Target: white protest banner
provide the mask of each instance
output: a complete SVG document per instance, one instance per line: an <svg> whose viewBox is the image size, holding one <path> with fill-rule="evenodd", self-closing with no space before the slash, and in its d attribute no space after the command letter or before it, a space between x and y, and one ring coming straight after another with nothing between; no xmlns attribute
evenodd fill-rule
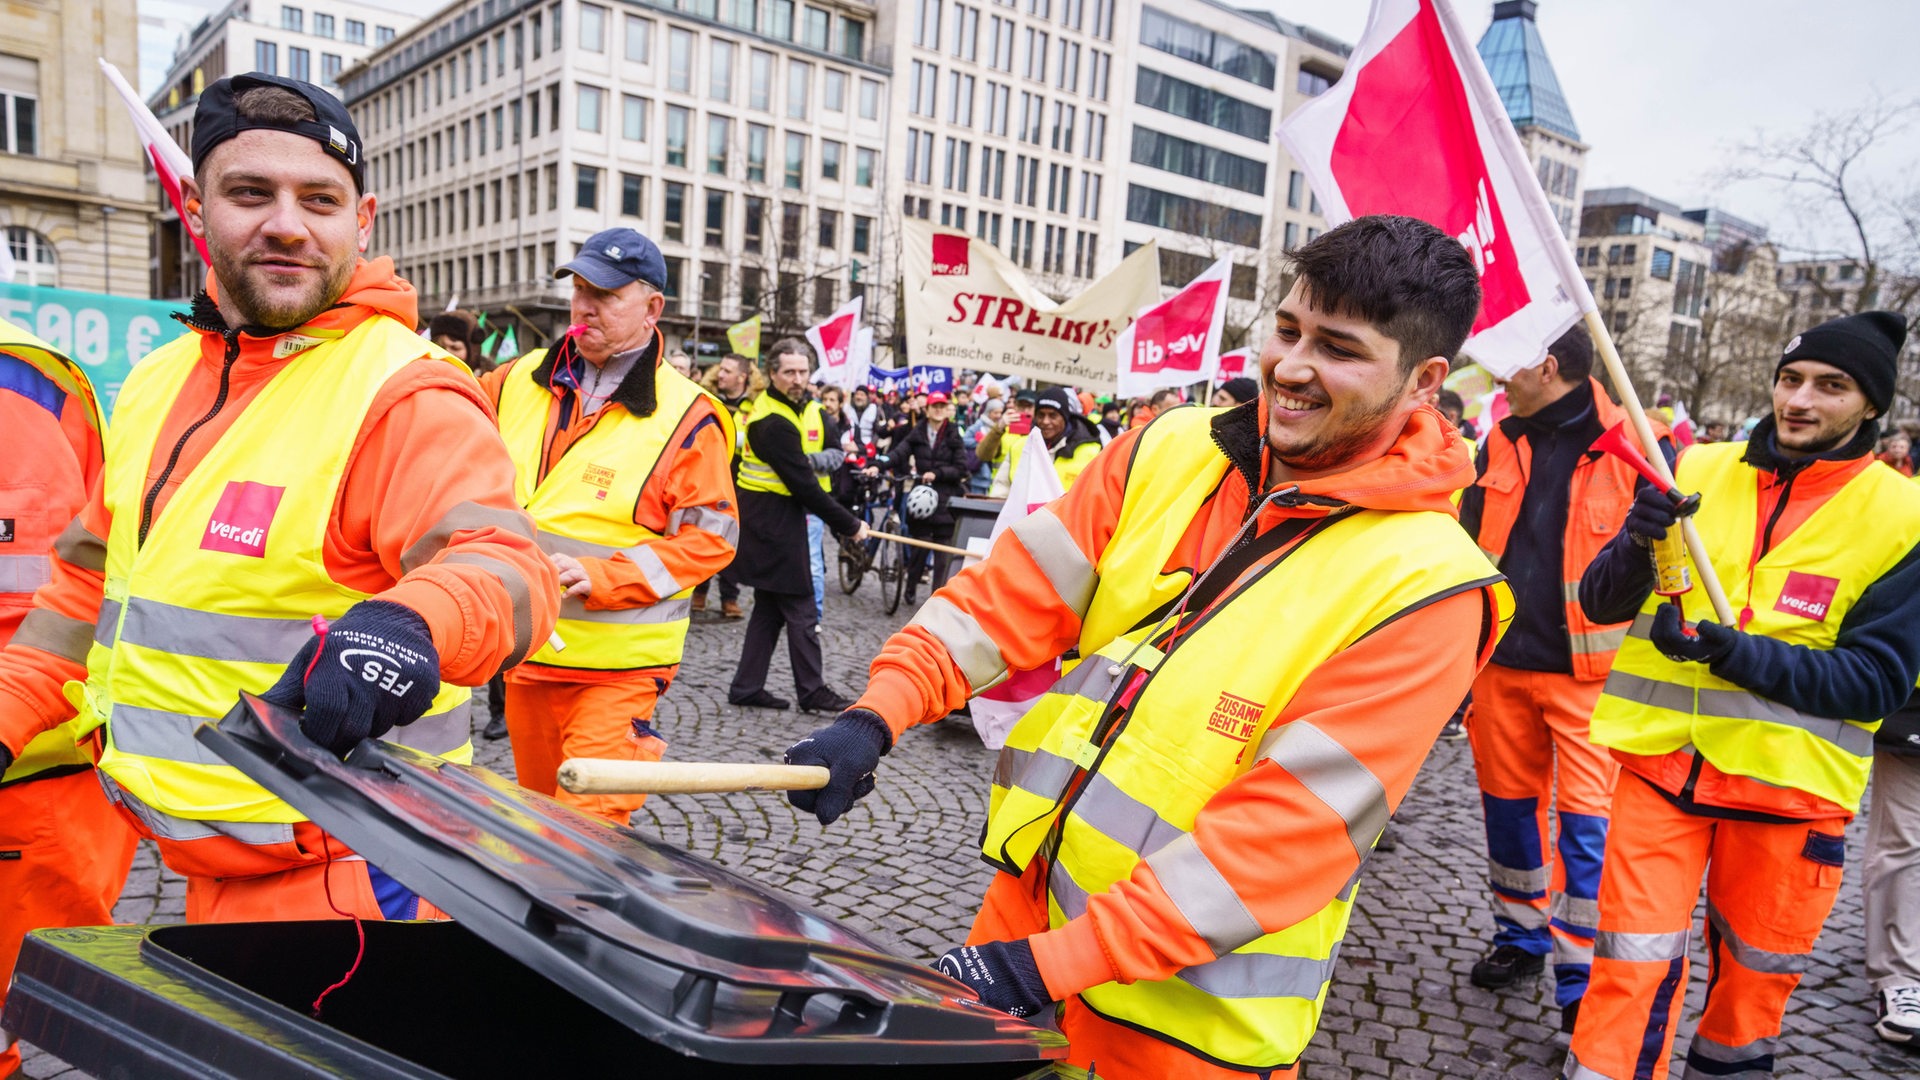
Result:
<svg viewBox="0 0 1920 1080"><path fill-rule="evenodd" d="M1544 361L1547 347L1594 303L1483 64L1446 0L1375 0L1367 28L1337 85L1296 110L1280 126L1279 137L1307 175L1332 225L1362 214L1403 214L1429 221L1459 239L1475 260L1483 290L1482 309L1463 352L1504 378Z"/></svg>
<svg viewBox="0 0 1920 1080"><path fill-rule="evenodd" d="M848 381L853 369L857 335L864 297L856 296L821 323L806 330L805 337L815 351L818 363L812 377L812 382L849 389L860 383Z"/></svg>
<svg viewBox="0 0 1920 1080"><path fill-rule="evenodd" d="M1230 260L1222 257L1173 296L1140 310L1134 322L1121 334L1116 347L1118 366L1117 394L1126 397L1150 394L1158 389L1212 380L1217 369Z"/></svg>
<svg viewBox="0 0 1920 1080"><path fill-rule="evenodd" d="M1122 261L1115 269L1058 304L1031 286L1024 274L993 245L972 236L911 218L904 221L902 260L906 317L906 358L910 364L944 365L1067 384L1099 392L1114 388L1116 375L1113 347L1137 310L1159 299L1158 251L1151 240Z"/></svg>
<svg viewBox="0 0 1920 1080"><path fill-rule="evenodd" d="M1061 668L1057 659L1039 668L1011 671L1007 678L974 696L969 708L972 720L986 748L998 750L1015 724L1059 678ZM990 535L989 543L1033 512L1065 493L1043 438L1028 437L1014 472L1010 490Z"/></svg>

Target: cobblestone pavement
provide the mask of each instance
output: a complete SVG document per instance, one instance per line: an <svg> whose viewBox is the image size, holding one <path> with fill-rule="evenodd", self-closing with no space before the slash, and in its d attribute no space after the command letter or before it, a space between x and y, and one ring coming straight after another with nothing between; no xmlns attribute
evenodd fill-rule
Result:
<svg viewBox="0 0 1920 1080"><path fill-rule="evenodd" d="M1378 852L1370 863L1323 1022L1301 1074L1312 1079L1448 1076L1538 1078L1555 1076L1565 1049L1548 977L1504 995L1473 988L1464 974L1493 930L1484 884L1480 805L1465 741L1439 744L1398 817L1398 850ZM912 958L927 960L963 939L990 873L973 846L984 816L991 759L963 718L911 732L881 764L876 791L828 831L772 794L656 797L635 817L636 826L798 896ZM1872 1004L1864 979L1858 863L1864 828L1853 827L1846 886L1787 1019L1782 1077L1920 1077L1920 1057L1883 1044L1871 1031ZM744 624L696 616L682 673L662 702L656 725L670 742L670 759L770 761L824 718L730 707L725 699ZM867 662L908 613L885 617L870 584L850 599L831 588L822 634L829 682L850 695L864 685ZM144 846L115 915L120 922L175 922L183 919L184 887ZM28 1047L23 1071L34 1079L86 1080L62 1061ZM1704 966L1696 934L1694 976L1677 1050L1682 1056L1702 1002ZM479 762L511 776L507 744L479 742ZM792 696L783 648L767 687L777 695Z"/></svg>

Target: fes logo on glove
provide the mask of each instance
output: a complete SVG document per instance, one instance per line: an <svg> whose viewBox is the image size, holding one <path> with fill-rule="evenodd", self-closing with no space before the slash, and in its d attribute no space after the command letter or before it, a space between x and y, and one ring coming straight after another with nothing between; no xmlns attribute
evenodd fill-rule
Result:
<svg viewBox="0 0 1920 1080"><path fill-rule="evenodd" d="M1027 1017L1042 1011L1050 1004L1050 996L1044 980L1038 971L1030 944L1025 939L1006 942L991 942L952 949L940 957L934 966L940 973L966 985L983 1004L1016 1017Z"/></svg>
<svg viewBox="0 0 1920 1080"><path fill-rule="evenodd" d="M392 602L369 600L355 605L330 626L319 632L300 649L278 682L261 697L285 708L304 709L300 727L307 736L337 755L343 755L364 738L378 738L396 726L411 724L426 712L439 690L439 661L425 620L411 609Z"/></svg>

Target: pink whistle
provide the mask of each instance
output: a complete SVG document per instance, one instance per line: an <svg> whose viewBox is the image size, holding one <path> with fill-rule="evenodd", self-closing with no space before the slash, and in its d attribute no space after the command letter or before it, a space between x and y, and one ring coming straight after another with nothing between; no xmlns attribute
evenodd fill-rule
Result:
<svg viewBox="0 0 1920 1080"><path fill-rule="evenodd" d="M587 324L572 324L567 328L566 337L577 337L584 333L589 328Z"/></svg>

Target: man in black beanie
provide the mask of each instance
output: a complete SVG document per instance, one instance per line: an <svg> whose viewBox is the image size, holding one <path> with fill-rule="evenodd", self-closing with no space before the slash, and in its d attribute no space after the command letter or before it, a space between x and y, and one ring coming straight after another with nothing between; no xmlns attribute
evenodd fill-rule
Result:
<svg viewBox="0 0 1920 1080"><path fill-rule="evenodd" d="M1706 869L1710 987L1688 1055L1688 1076L1770 1075L1782 1050L1781 1018L1841 886L1846 827L1860 806L1882 717L1904 704L1920 675L1920 487L1873 458L1879 419L1890 408L1905 323L1897 314L1875 311L1824 322L1788 341L1774 375L1773 410L1745 443L1696 444L1679 459L1677 487L1700 494L1699 536L1737 614L1723 625L1698 588L1673 603L1653 592L1655 572L1644 548L1678 525L1672 504L1649 487L1641 488L1622 528L1581 576L1578 599L1589 618L1603 622L1634 620L1591 718L1590 737L1621 762L1602 877L1591 983L1580 1007L1564 1077L1627 1077L1643 1062L1667 1059L1684 987L1692 916ZM1883 1018L1899 1004L1882 995Z"/></svg>

